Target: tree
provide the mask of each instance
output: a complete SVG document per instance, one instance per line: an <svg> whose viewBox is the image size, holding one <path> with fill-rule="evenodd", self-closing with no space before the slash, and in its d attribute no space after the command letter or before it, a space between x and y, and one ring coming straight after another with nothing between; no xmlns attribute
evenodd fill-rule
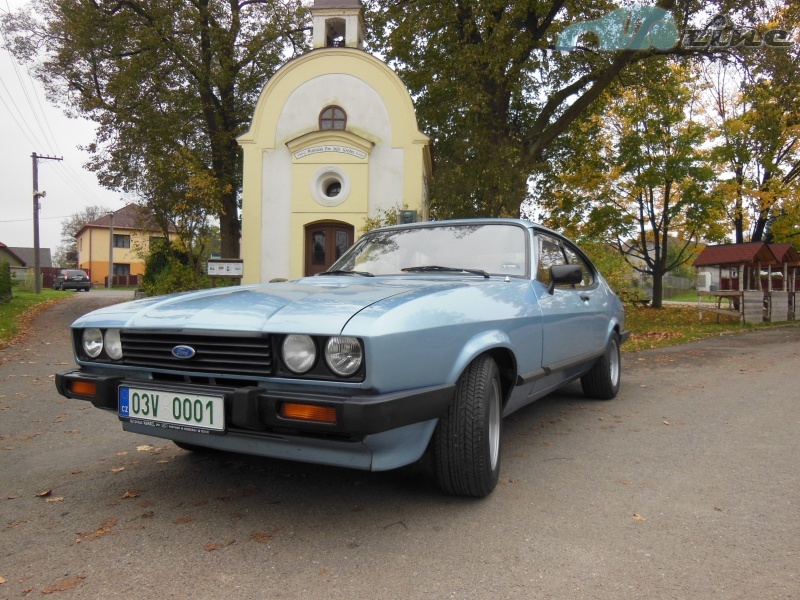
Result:
<svg viewBox="0 0 800 600"><path fill-rule="evenodd" d="M560 52L555 46L558 35L569 25L605 18L616 7L606 2L567 3L563 0L458 0L444 3L425 0L373 0L368 4L376 33L372 42L388 59L412 91L423 128L434 140L436 166L431 191L432 214L436 217L517 215L529 189L529 179L570 153L583 155L585 148L565 135L573 127L581 127L600 107L597 101L608 97L603 94L632 64L648 63L660 55L720 54L729 50L720 48L648 48L650 18L633 18L632 29L637 31L632 43L639 42L642 49L600 50L590 34L579 39L574 52ZM674 10L676 33L693 19L704 20L724 3L706 2L701 5L686 3ZM671 10L677 5L673 0L661 0L654 8ZM756 3L746 0L740 4L744 15Z"/></svg>
<svg viewBox="0 0 800 600"><path fill-rule="evenodd" d="M97 122L97 140L88 147L92 157L88 166L96 172L102 184L113 189L144 194L144 204L170 215L170 201L190 203L191 199L162 193L169 185L159 179L170 170L154 164L154 157L178 157L182 159L173 169L188 161L208 184L205 208L212 206L220 220L223 255L233 257L239 256L240 224L238 206L241 189L241 154L235 138L246 128L263 84L289 56L305 47L305 10L300 0L124 0L118 1L36 0L33 5L3 18L3 32L16 58L36 63L35 73L44 84L51 101L64 104L69 112Z"/></svg>
<svg viewBox="0 0 800 600"><path fill-rule="evenodd" d="M606 112L592 122L586 148L589 158L564 161L540 188L542 197L539 206L547 212L549 224L569 229L570 225L584 236L613 243L622 251L635 270L653 277L653 307L662 307L662 280L664 275L692 259L692 248L701 236L705 239L719 239L725 231L719 224L718 203L709 186L713 175L702 147L707 130L693 118L691 109L696 101L690 71L679 63L652 61L644 68L639 69L609 103Z"/></svg>
<svg viewBox="0 0 800 600"><path fill-rule="evenodd" d="M56 250L54 259L57 266L62 267L73 267L77 265L78 250L76 237L82 228L112 211L102 206L88 206L82 211L74 213L62 221L61 240L62 242Z"/></svg>
<svg viewBox="0 0 800 600"><path fill-rule="evenodd" d="M796 71L788 71L782 74L746 83L741 80L747 73L740 73L739 83L733 92L727 93L722 81L737 82L737 77L714 78L710 120L716 124L714 155L717 166L719 192L728 199L728 213L736 242L755 241L772 241L774 229L780 231L800 217L796 209L800 180L800 80Z"/></svg>
<svg viewBox="0 0 800 600"><path fill-rule="evenodd" d="M800 219L800 214L796 210L800 180L800 56L796 44L786 47L775 47L765 44L751 47L743 46L737 49L738 62L706 64L702 72L708 87L706 98L706 119L711 127L718 191L725 199L735 241L772 241L775 231L782 232ZM782 23L795 23L800 13L798 6L762 7L761 37L768 31L780 28Z"/></svg>

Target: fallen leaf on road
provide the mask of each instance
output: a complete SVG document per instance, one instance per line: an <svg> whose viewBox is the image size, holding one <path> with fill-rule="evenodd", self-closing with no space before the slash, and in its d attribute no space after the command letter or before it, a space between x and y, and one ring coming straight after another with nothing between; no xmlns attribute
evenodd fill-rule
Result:
<svg viewBox="0 0 800 600"><path fill-rule="evenodd" d="M185 524L190 522L194 519L193 518L192 516L185 516L174 520L173 523L176 524Z"/></svg>
<svg viewBox="0 0 800 600"><path fill-rule="evenodd" d="M669 421L665 420L662 422L666 425L670 425L671 423Z"/></svg>
<svg viewBox="0 0 800 600"><path fill-rule="evenodd" d="M139 496L139 494L137 490L127 490L122 497L122 499L124 499L135 498Z"/></svg>
<svg viewBox="0 0 800 600"><path fill-rule="evenodd" d="M632 517L633 520L638 521L644 521L648 520L644 516L634 513Z"/></svg>
<svg viewBox="0 0 800 600"><path fill-rule="evenodd" d="M116 473L120 472L125 470L125 467L115 467L111 469L111 472Z"/></svg>
<svg viewBox="0 0 800 600"><path fill-rule="evenodd" d="M3 584L7 582L6 578L0 576L0 584Z"/></svg>
<svg viewBox="0 0 800 600"><path fill-rule="evenodd" d="M153 450L153 447L149 445L140 445L142 446L137 446L137 451L149 451Z"/></svg>
<svg viewBox="0 0 800 600"><path fill-rule="evenodd" d="M256 542L261 543L267 543L271 539L272 535L267 532L256 532L251 535L251 539Z"/></svg>
<svg viewBox="0 0 800 600"><path fill-rule="evenodd" d="M42 594L48 594L59 591L69 591L74 589L86 578L82 574L74 577L65 579L56 584L50 586L42 590Z"/></svg>
<svg viewBox="0 0 800 600"><path fill-rule="evenodd" d="M44 497L49 496L52 492L51 488L50 490L48 490L35 494L35 497Z"/></svg>
<svg viewBox="0 0 800 600"><path fill-rule="evenodd" d="M47 498L46 501L46 502L51 503L63 501L65 499L62 497L55 497L51 498Z"/></svg>
<svg viewBox="0 0 800 600"><path fill-rule="evenodd" d="M116 456L125 456L129 453L126 451L122 451L124 452L120 452L116 453Z"/></svg>
<svg viewBox="0 0 800 600"><path fill-rule="evenodd" d="M210 542L205 545L205 550L210 552L211 551L220 550L223 546L220 544Z"/></svg>

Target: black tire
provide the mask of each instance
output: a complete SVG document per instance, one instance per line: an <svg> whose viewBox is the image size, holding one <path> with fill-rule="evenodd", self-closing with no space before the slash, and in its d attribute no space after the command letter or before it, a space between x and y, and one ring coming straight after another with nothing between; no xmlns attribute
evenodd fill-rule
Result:
<svg viewBox="0 0 800 600"><path fill-rule="evenodd" d="M614 332L608 342L605 353L599 358L588 373L581 378L581 384L584 394L590 398L604 400L613 399L619 391L621 378L621 361L618 334Z"/></svg>
<svg viewBox="0 0 800 600"><path fill-rule="evenodd" d="M491 493L498 481L501 461L500 442L502 427L502 389L498 368L494 360L487 354L475 359L458 380L453 399L446 412L440 419L433 436L433 459L437 483L446 494L482 498Z"/></svg>

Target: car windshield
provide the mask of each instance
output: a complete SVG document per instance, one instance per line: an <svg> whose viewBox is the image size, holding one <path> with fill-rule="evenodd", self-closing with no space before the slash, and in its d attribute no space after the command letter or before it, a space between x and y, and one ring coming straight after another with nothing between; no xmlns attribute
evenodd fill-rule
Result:
<svg viewBox="0 0 800 600"><path fill-rule="evenodd" d="M338 261L331 267L329 271L356 271L377 275L390 275L416 273L447 273L481 275L524 276L528 274L526 244L527 235L524 228L511 224L462 224L394 229L371 232L365 235Z"/></svg>

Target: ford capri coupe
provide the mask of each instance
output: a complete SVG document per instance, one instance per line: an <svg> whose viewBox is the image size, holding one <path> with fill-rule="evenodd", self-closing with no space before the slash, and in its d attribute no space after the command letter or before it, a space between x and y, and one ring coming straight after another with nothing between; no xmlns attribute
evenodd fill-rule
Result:
<svg viewBox="0 0 800 600"><path fill-rule="evenodd" d="M523 220L487 219L419 223L378 229L363 235L327 272L294 281L216 289L144 299L97 310L76 320L71 328L77 368L55 375L58 393L116 413L125 431L168 439L187 450L211 449L376 471L392 469L413 463L430 450L436 480L446 494L484 498L497 486L501 462L502 418L578 378L587 397L611 400L620 389L620 346L627 338L622 304L592 263L574 244L551 230Z"/></svg>

